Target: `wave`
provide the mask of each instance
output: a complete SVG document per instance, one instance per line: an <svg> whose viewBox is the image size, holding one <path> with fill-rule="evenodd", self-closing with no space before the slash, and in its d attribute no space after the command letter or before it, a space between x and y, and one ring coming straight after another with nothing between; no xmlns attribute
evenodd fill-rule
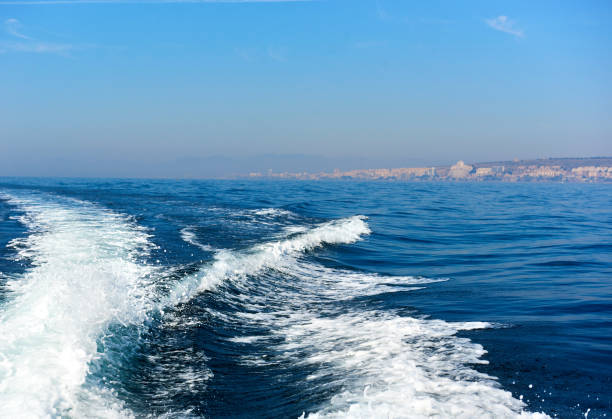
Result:
<svg viewBox="0 0 612 419"><path fill-rule="evenodd" d="M121 345L134 346L133 334L123 342L109 330L113 325L141 327L155 312L171 308L179 302L171 296L161 300L154 280L162 276L158 268L143 262L153 247L149 240L150 236L126 217L85 202L72 199L26 194L19 196L2 194L2 198L24 213L19 219L29 229L29 236L24 239L15 239L10 244L16 251L19 259L28 260L32 267L6 283L11 295L0 314L0 403L3 407L3 413L10 417L23 417L25 412L32 417L61 416L81 416L130 417L134 415L112 390L90 378L92 364L102 357L121 356ZM223 280L241 274L235 269L241 265L243 272L253 273L287 256L328 243L351 242L370 230L360 216L349 219L327 223L294 238L259 245L244 254L219 251L213 264L202 269L205 274L188 296L182 293L181 302ZM203 373L184 371L175 378L183 377L189 385L209 378L213 374L203 365ZM111 341L107 353L102 352L106 337ZM190 277L181 282L180 290L194 279ZM189 230L183 230L183 238L191 239ZM171 364L164 363L164 372Z"/></svg>
<svg viewBox="0 0 612 419"><path fill-rule="evenodd" d="M255 297L252 290L245 286L236 300L245 302L233 322L250 325L249 330L268 330L265 334L236 336L228 339L239 345L258 345L266 353L255 352L242 357L244 365L266 368L290 364L311 372L306 378L307 387L335 395L301 416L310 418L465 417L548 417L544 414L526 412L524 402L513 397L511 393L500 388L494 377L479 372L471 365L488 363L482 357L486 352L481 345L455 335L458 331L492 327L486 322L448 322L399 313L392 310L380 310L360 304L354 309L346 303L352 299L388 292L412 291L423 285L445 280L413 277L396 277L326 268L306 261L297 260L280 267L284 280L293 279L292 286L283 287L278 283L259 284L268 290Z"/></svg>
<svg viewBox="0 0 612 419"><path fill-rule="evenodd" d="M208 311L226 321L267 331L257 336L236 336L228 339L238 345L251 345L276 354L272 357L251 355L241 357L244 364L267 365L282 363L306 367L311 372L306 379L307 386L333 395L323 402L321 396L303 417L515 417L520 416L547 417L543 414L526 412L524 403L499 387L494 377L478 372L471 365L485 363L483 347L457 335L458 331L489 327L485 322L451 323L362 304L358 308L348 303L364 296L411 290L445 279L393 276L324 267L308 259L305 253L327 244L351 244L372 233L363 215L323 223L310 229L293 229L290 236L257 245L242 251L218 250L212 261L176 283L163 297L155 282L161 275L159 269L144 262L152 247L149 235L128 218L81 201L30 196L14 197L2 196L25 213L22 220L30 230L29 237L11 242L20 258L29 259L31 268L8 283L12 296L0 315L0 406L8 417L23 417L24 411L33 417L66 416L130 417L134 415L110 388L87 380L92 363L105 355L99 349L112 325L141 327L158 310L166 322L185 327L174 308L205 291L218 291L218 298L235 300L236 312ZM200 386L213 375L205 366L206 356L198 353L203 366L196 372L178 352L160 373L171 378L158 397L174 397L182 386ZM124 345L138 344L126 338Z"/></svg>
<svg viewBox="0 0 612 419"><path fill-rule="evenodd" d="M257 245L242 252L220 251L214 261L180 284L171 297L173 303L189 301L195 294L205 290L214 290L221 284L231 283L238 295L224 294L234 307L241 307L236 313L209 311L229 324L249 325L247 330L268 330L265 334L236 336L227 339L235 344L254 346L242 359L245 365L265 367L291 364L316 370L306 378L312 388L323 388L336 393L328 402L321 404L308 413L308 418L339 417L548 417L543 414L524 411L525 404L500 387L494 378L474 369L472 364L486 364L482 357L486 352L482 346L455 335L460 331L491 327L487 322L449 322L399 314L389 310L362 309L351 310L341 302L386 292L412 291L428 284L446 280L404 276L390 276L324 267L303 258L304 252L325 244L343 244L355 242L371 232L364 217L356 216L327 223L285 239ZM263 348L264 353L257 353L256 347Z"/></svg>
<svg viewBox="0 0 612 419"><path fill-rule="evenodd" d="M30 231L29 237L11 242L19 258L30 260L31 268L6 284L11 293L0 314L0 402L5 417L89 416L93 412L100 416L128 418L131 414L109 389L89 388L85 384L91 362L101 356L97 343L111 324L141 325L151 310L151 278L154 269L138 261L151 249L147 234L125 217L80 201L64 199L60 203L36 197L17 197L2 195L7 200L25 213L21 218Z"/></svg>
<svg viewBox="0 0 612 419"><path fill-rule="evenodd" d="M195 295L206 290L212 290L224 280L244 278L248 275L256 274L265 268L274 267L285 258L292 258L304 252L326 244L347 244L352 243L371 232L363 216L354 216L348 218L325 223L293 237L256 245L242 252L236 252L228 250L221 250L216 253L212 264L206 265L195 274L188 277L176 285L170 294L163 302L161 307L168 306L173 306L191 299Z"/></svg>

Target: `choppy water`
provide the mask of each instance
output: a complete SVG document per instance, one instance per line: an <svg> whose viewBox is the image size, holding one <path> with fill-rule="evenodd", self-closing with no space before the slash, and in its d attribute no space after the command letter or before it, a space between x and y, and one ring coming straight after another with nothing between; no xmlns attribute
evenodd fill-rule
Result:
<svg viewBox="0 0 612 419"><path fill-rule="evenodd" d="M603 417L612 415L612 185L412 183L79 180L0 178L0 417L454 417Z"/></svg>

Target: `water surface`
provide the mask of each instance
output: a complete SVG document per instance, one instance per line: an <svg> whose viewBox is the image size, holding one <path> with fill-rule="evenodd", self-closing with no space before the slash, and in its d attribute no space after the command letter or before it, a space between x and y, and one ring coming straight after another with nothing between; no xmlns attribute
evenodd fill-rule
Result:
<svg viewBox="0 0 612 419"><path fill-rule="evenodd" d="M604 417L612 413L612 185L585 184L187 181L0 178L0 375L0 402L7 417L94 417L328 417L512 417L517 416Z"/></svg>

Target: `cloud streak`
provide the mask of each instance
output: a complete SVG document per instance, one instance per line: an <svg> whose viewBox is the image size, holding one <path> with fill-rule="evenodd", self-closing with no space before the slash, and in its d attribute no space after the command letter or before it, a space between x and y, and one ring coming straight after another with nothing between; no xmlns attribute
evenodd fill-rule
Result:
<svg viewBox="0 0 612 419"><path fill-rule="evenodd" d="M4 21L4 29L7 34L14 38L18 38L18 40L0 40L0 54L11 52L38 53L56 54L68 56L69 51L73 49L73 45L40 41L28 36L21 32L22 25L16 18L10 18Z"/></svg>
<svg viewBox="0 0 612 419"><path fill-rule="evenodd" d="M501 15L494 18L485 20L486 24L493 29L519 37L523 37L524 35L523 31L515 27L515 22L511 20L506 16Z"/></svg>
<svg viewBox="0 0 612 419"><path fill-rule="evenodd" d="M5 20L4 25L5 23L5 29L7 33L15 37L23 39L29 39L31 38L27 36L20 32L21 25L19 21L18 20L13 18L8 18L10 19Z"/></svg>
<svg viewBox="0 0 612 419"><path fill-rule="evenodd" d="M15 52L38 53L45 53L52 54L67 55L69 51L73 50L73 46L69 44L60 44L44 42L0 42L0 53Z"/></svg>
<svg viewBox="0 0 612 419"><path fill-rule="evenodd" d="M7 5L59 5L82 4L122 4L126 3L133 4L158 4L181 3L276 3L299 2L308 2L314 0L0 0L0 6Z"/></svg>

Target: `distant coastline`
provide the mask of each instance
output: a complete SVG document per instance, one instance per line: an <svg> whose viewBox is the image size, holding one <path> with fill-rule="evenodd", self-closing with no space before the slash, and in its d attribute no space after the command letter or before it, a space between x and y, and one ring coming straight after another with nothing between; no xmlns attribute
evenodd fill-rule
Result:
<svg viewBox="0 0 612 419"><path fill-rule="evenodd" d="M332 172L275 172L271 170L265 173L259 172L253 172L240 178L259 179L316 180L368 180L413 181L482 181L493 180L509 182L612 182L612 157L590 157L586 158L548 158L544 159L501 161L495 162L467 163L460 161L451 166L413 167L362 169L343 171L337 169Z"/></svg>

